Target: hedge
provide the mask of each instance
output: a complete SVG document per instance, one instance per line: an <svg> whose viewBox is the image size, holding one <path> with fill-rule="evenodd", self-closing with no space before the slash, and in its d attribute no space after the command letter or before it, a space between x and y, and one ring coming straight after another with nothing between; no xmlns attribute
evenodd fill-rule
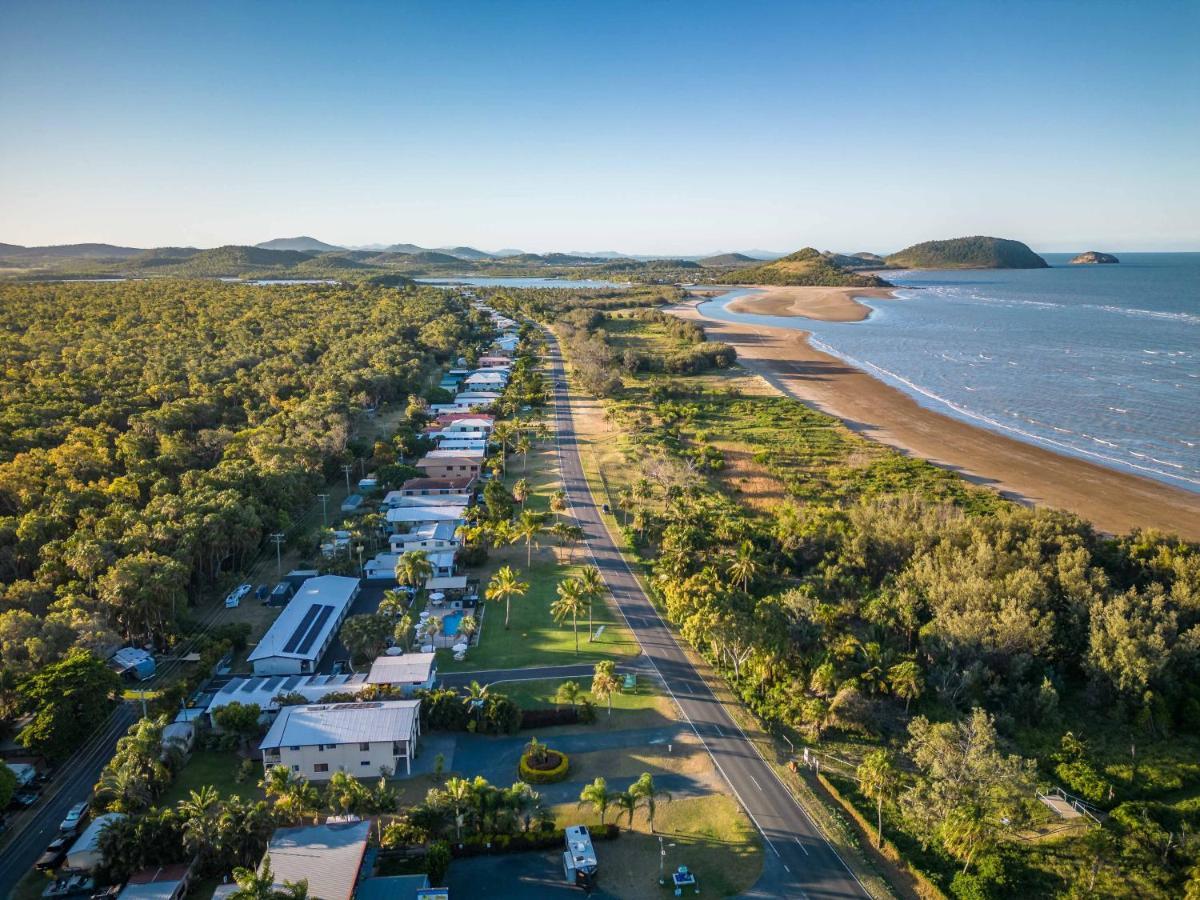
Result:
<svg viewBox="0 0 1200 900"><path fill-rule="evenodd" d="M522 753L519 763L519 773L521 780L531 784L547 784L561 781L566 778L569 767L569 757L564 753L550 749L549 753L557 753L560 758L559 763L550 769L540 769L531 767L528 763L528 754Z"/></svg>
<svg viewBox="0 0 1200 900"><path fill-rule="evenodd" d="M905 858L890 840L884 839L881 847L876 848L877 830L873 822L868 821L853 802L844 796L840 791L825 775L817 772L814 779L837 804L850 816L861 831L866 835L871 850L877 852L912 878L912 889L914 894L922 900L947 900L946 894L922 871Z"/></svg>
<svg viewBox="0 0 1200 900"><path fill-rule="evenodd" d="M454 857L459 858L490 854L549 849L562 849L565 845L565 832L561 828L547 831L533 832L523 832L513 835L473 835L451 845L451 852ZM604 827L591 829L592 840L614 840L620 835L620 828L612 823L606 823Z"/></svg>
<svg viewBox="0 0 1200 900"><path fill-rule="evenodd" d="M540 728L561 725L570 725L579 723L579 710L573 706L563 706L550 708L522 709L521 729Z"/></svg>

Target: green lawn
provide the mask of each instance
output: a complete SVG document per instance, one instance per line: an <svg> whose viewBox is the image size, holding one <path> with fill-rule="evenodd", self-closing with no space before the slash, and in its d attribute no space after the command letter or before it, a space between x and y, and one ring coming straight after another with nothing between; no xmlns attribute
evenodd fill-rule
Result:
<svg viewBox="0 0 1200 900"><path fill-rule="evenodd" d="M598 640L588 643L585 620L579 624L579 654L575 653L575 641L570 623L556 624L550 613L550 606L557 596L556 587L559 581L578 571L576 566L559 566L547 551L542 551L540 560L536 554L532 567L526 570L524 548L510 548L502 555L520 557L503 560L519 571L521 579L531 586L523 597L512 599L510 629L504 629L504 604L488 601L478 646L472 649L464 662L456 662L448 650L439 650L438 667L441 672L451 672L567 664L633 656L639 651L636 641L607 605L597 605L593 617L594 627L604 626L604 632ZM484 570L490 574L501 562L493 559ZM486 588L486 580L481 580L481 589Z"/></svg>
<svg viewBox="0 0 1200 900"><path fill-rule="evenodd" d="M574 679L548 679L521 681L498 682L499 690L525 709L552 707L559 705L555 700L558 687L567 680L575 680L586 695L591 689L591 678ZM656 684L643 677L639 681L636 692L614 694L611 699L613 712L657 709L664 699ZM607 704L598 705L598 713L604 715L607 711Z"/></svg>
<svg viewBox="0 0 1200 900"><path fill-rule="evenodd" d="M731 798L721 795L659 803L656 818L656 832L664 838L666 871L670 871L683 864L696 874L703 897L725 897L738 895L753 885L761 874L763 863L761 839L745 815ZM597 843L604 891L623 898L653 898L672 895L672 889L658 886L660 856L658 836L650 834L642 812L634 817L634 832L624 831L617 841ZM553 807L559 827L582 823L594 826L598 823L594 812L571 803ZM627 823L623 818L620 824L624 830Z"/></svg>
<svg viewBox="0 0 1200 900"><path fill-rule="evenodd" d="M257 765L253 776L240 783L235 779L243 759L235 753L207 751L196 751L176 777L170 788L159 800L159 806L168 806L188 797L190 791L209 785L215 787L221 796L237 795L245 799L261 799L263 795L256 785L262 776L261 764Z"/></svg>

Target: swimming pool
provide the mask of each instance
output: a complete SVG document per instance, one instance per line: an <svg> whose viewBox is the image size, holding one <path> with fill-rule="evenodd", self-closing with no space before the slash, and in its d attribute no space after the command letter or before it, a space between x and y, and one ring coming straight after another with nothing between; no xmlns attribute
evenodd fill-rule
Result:
<svg viewBox="0 0 1200 900"><path fill-rule="evenodd" d="M453 636L458 633L459 625L464 616L462 612L454 612L443 617L443 624L442 635L449 636Z"/></svg>

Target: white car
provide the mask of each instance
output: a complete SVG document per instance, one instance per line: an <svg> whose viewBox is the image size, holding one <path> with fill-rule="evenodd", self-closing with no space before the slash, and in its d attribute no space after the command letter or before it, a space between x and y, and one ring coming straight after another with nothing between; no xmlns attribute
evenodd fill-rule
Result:
<svg viewBox="0 0 1200 900"><path fill-rule="evenodd" d="M84 802L71 807L63 821L60 824L60 832L73 832L78 828L85 816L88 808L88 803Z"/></svg>
<svg viewBox="0 0 1200 900"><path fill-rule="evenodd" d="M243 583L233 590L225 599L225 608L237 608L240 604L241 599L247 595L253 588L251 583Z"/></svg>

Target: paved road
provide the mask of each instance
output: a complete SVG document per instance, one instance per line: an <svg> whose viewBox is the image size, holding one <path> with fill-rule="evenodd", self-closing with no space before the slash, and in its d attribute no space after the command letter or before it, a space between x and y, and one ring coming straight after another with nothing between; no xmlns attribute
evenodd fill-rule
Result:
<svg viewBox="0 0 1200 900"><path fill-rule="evenodd" d="M760 897L861 898L869 895L709 688L645 594L603 524L583 474L573 424L569 391L559 385L567 384L557 341L548 333L549 358L555 391L557 428L564 486L574 513L585 532L590 550L615 600L646 655L681 708L686 719L709 750L716 765L766 841L764 873L751 895Z"/></svg>
<svg viewBox="0 0 1200 900"><path fill-rule="evenodd" d="M0 897L8 897L57 833L59 825L71 806L88 799L100 773L115 751L117 741L138 717L133 704L125 703L116 710L105 728L84 747L82 757L71 759L50 785L40 802L29 811L21 822L14 825L22 830L11 842L0 848Z"/></svg>

